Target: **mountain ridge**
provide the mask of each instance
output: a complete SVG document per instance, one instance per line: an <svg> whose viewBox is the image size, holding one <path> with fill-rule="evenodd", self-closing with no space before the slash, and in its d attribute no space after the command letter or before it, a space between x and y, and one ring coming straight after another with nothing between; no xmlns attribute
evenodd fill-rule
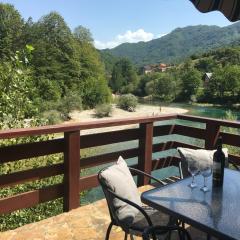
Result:
<svg viewBox="0 0 240 240"><path fill-rule="evenodd" d="M154 39L150 41L146 42L142 41L137 43L124 43L112 49L106 49L100 51L104 54L105 53L111 54L116 57L125 57L129 58L132 62L138 66L142 66L148 64L158 63L162 62L167 63L177 63L181 61L194 54L202 53L221 47L227 46L236 41L240 39L240 22L238 22L224 27L220 27L215 25L205 25L187 26L183 28L177 28L168 34L160 38Z"/></svg>

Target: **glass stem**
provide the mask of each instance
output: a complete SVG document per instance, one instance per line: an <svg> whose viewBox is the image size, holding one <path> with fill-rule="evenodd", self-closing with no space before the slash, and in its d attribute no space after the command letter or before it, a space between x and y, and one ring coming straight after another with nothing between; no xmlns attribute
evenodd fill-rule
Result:
<svg viewBox="0 0 240 240"><path fill-rule="evenodd" d="M192 175L192 184L196 183L195 182L195 175Z"/></svg>
<svg viewBox="0 0 240 240"><path fill-rule="evenodd" d="M206 177L204 177L204 187L206 187Z"/></svg>

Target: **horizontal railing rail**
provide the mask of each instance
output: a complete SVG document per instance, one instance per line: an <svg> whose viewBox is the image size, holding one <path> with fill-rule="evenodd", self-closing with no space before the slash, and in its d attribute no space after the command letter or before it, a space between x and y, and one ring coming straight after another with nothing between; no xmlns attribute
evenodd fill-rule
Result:
<svg viewBox="0 0 240 240"><path fill-rule="evenodd" d="M236 122L199 117L187 115L180 115L172 114L169 115L101 121L96 121L89 123L68 124L21 129L16 129L0 131L0 139L6 139L62 133L63 137L45 141L34 142L0 147L0 164L4 164L33 158L55 154L61 154L63 157L63 162L37 168L33 167L29 169L0 175L0 188L10 187L21 184L56 176L63 176L63 180L61 183L39 189L37 189L6 197L0 197L0 214L9 213L19 209L31 207L44 202L54 200L63 197L64 211L68 211L79 206L80 198L80 192L98 186L97 175L81 176L81 170L96 167L101 168L102 165L112 163L121 155L126 159L135 158L136 162L133 166L148 173L165 167L174 166L178 166L180 160L176 153L176 147L181 147L213 149L215 148L217 138L221 135L223 139L223 143L231 147L240 147L240 123ZM118 145L123 143L128 147L123 149L117 147L113 150L109 152L101 152L91 156L84 157L83 151L89 148L95 148L112 144ZM87 130L99 128L104 128L125 125L131 125L126 129L87 134L86 131L83 135L83 130ZM240 157L235 153L229 153L229 160L236 165L240 165ZM138 185L149 184L149 179L138 176L137 181ZM222 130L222 127L234 128L234 131L228 132ZM191 122L191 125L182 124L177 120L183 120ZM155 157L164 152L169 155L162 157ZM196 139L196 141L187 141L186 137ZM167 121L162 125L156 124L156 122ZM202 128L198 127L199 123L204 124ZM165 135L172 138L164 140ZM203 142L204 145L199 145L198 141ZM198 123L194 127L193 122Z"/></svg>
<svg viewBox="0 0 240 240"><path fill-rule="evenodd" d="M8 130L0 131L0 139L5 139L21 137L41 135L58 133L67 132L71 132L79 130L83 130L99 128L103 128L117 126L136 124L146 123L151 122L162 121L167 120L174 119L178 116L175 114L165 114L165 115L150 117L141 117L129 118L110 120L98 120L90 122L78 123L74 123L54 125L38 127L30 128L12 129Z"/></svg>
<svg viewBox="0 0 240 240"><path fill-rule="evenodd" d="M237 121L219 120L220 119L210 118L196 116L190 115L180 114L176 116L179 119L191 121L195 122L211 124L227 127L238 128L239 130L240 123Z"/></svg>

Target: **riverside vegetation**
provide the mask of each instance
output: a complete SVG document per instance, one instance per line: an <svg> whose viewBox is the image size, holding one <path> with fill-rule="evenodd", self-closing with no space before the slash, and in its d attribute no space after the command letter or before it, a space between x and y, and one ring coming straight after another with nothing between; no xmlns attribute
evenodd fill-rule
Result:
<svg viewBox="0 0 240 240"><path fill-rule="evenodd" d="M227 47L215 50L199 55L193 55L182 63L178 65L173 66L165 72L154 72L146 74L137 75L137 71L128 59L119 59L112 67L112 74L109 80L110 85L115 92L124 94L128 93L132 93L138 96L143 97L151 95L152 97L162 101L173 102L171 101L180 102L184 101L191 102L198 102L220 104L227 104L231 106L240 102L240 46L238 45L231 47ZM205 81L204 77L205 73L212 73L210 81Z"/></svg>
<svg viewBox="0 0 240 240"><path fill-rule="evenodd" d="M34 22L30 17L26 22L12 5L0 3L0 125L0 129L5 129L44 125L57 123L69 118L69 113L76 109L80 110L96 107L96 115L102 116L111 114L111 109L108 104L111 100L111 92L115 93L126 94L119 103L119 106L127 110L134 110L137 103L136 98L132 94L143 97L149 95L164 101L208 101L222 103L227 102L231 104L239 102L240 90L240 49L237 41L234 46L211 51L200 55L194 55L190 58L175 66L165 73L154 73L147 75L141 74L141 68L135 66L129 59L114 57L108 53L100 52L94 48L91 34L89 30L81 26L71 31L60 14L52 12ZM24 224L52 216L62 212L62 198L31 208L17 211L0 217L0 231L18 227ZM64 157L60 154L50 156L0 164L0 175L45 166L62 162ZM63 175L42 180L0 189L0 197L5 197L62 182ZM46 136L42 137L32 137L7 140L1 140L1 146L45 140L53 138L55 136ZM202 78L203 74L207 71L213 73L211 81L205 86ZM85 156L93 153L83 152Z"/></svg>

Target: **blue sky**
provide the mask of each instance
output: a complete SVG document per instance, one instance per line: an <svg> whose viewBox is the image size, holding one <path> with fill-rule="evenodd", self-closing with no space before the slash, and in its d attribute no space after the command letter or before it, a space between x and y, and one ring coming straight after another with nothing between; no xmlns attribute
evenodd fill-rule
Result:
<svg viewBox="0 0 240 240"><path fill-rule="evenodd" d="M224 26L231 24L221 13L215 12L204 14L198 12L189 0L37 0L2 0L1 2L13 4L25 19L31 16L36 21L42 16L52 11L57 11L62 15L69 26L72 29L79 25L89 28L93 35L95 42L95 47L100 48L113 47L124 42L128 42L147 41L161 36L170 32L177 27L184 27L190 25L202 24Z"/></svg>

